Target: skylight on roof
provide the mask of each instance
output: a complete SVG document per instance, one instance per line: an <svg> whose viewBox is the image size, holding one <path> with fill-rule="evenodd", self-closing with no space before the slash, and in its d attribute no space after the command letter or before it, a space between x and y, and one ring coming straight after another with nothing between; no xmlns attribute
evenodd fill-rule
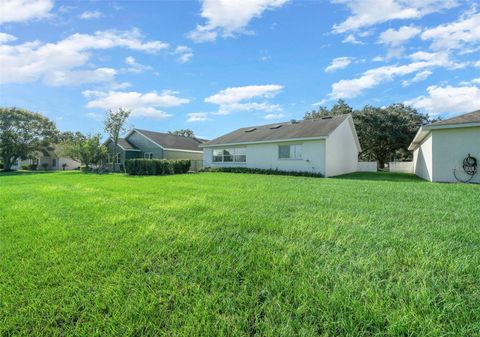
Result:
<svg viewBox="0 0 480 337"><path fill-rule="evenodd" d="M277 129L281 127L283 125L280 124L276 124L278 125L274 125L269 128L271 129Z"/></svg>
<svg viewBox="0 0 480 337"><path fill-rule="evenodd" d="M251 127L253 128L250 128L244 131L247 132L251 132L257 129L255 127Z"/></svg>

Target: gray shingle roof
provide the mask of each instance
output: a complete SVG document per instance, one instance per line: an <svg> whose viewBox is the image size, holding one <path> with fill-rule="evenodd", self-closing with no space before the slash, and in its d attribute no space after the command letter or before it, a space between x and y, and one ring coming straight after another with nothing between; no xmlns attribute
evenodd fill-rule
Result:
<svg viewBox="0 0 480 337"><path fill-rule="evenodd" d="M266 141L285 140L292 139L305 138L326 137L340 125L350 115L341 115L328 118L309 120L300 120L295 123L290 122L270 124L265 125L241 128L222 136L202 144L206 146L225 144L231 144L255 142Z"/></svg>
<svg viewBox="0 0 480 337"><path fill-rule="evenodd" d="M138 150L138 148L132 144L127 140L123 138L119 138L118 141L118 145L125 149L126 150Z"/></svg>
<svg viewBox="0 0 480 337"><path fill-rule="evenodd" d="M145 130L139 129L134 129L142 134L156 143L160 145L164 148L171 149L187 150L196 151L201 151L203 150L198 146L204 142L200 139L181 136L179 136L167 133L163 133Z"/></svg>
<svg viewBox="0 0 480 337"><path fill-rule="evenodd" d="M480 122L480 110L478 110L451 118L433 123L432 126L449 125L459 124L470 123L476 123Z"/></svg>

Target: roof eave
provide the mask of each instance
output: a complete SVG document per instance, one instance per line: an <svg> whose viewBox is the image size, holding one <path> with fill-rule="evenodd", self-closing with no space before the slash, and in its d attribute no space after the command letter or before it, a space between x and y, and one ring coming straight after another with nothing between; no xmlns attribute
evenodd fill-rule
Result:
<svg viewBox="0 0 480 337"><path fill-rule="evenodd" d="M200 144L199 147L204 148L222 146L248 145L259 144L269 143L288 142L295 141L316 140L320 140L328 138L328 136L320 136L318 137L305 137L299 138L281 139L269 140L261 141L239 142L233 143L229 143L207 144Z"/></svg>

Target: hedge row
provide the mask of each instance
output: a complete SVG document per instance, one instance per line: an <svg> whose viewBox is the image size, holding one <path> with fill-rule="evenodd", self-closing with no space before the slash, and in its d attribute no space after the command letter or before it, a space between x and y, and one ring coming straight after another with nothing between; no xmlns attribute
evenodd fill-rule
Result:
<svg viewBox="0 0 480 337"><path fill-rule="evenodd" d="M261 169L257 168L235 167L208 167L201 170L203 172L217 172L240 173L260 174L271 175L283 175L294 176L315 177L323 177L323 175L319 173L302 171L285 171L274 169Z"/></svg>
<svg viewBox="0 0 480 337"><path fill-rule="evenodd" d="M127 174L132 175L158 175L179 174L188 172L191 164L190 160L175 160L153 159L130 159L125 161L125 170Z"/></svg>

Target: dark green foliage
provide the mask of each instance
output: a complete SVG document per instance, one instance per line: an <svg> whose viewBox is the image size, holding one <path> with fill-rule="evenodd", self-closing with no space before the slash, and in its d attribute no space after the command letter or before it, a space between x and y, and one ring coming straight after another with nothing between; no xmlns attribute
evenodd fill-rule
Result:
<svg viewBox="0 0 480 337"><path fill-rule="evenodd" d="M176 160L154 159L144 159L138 158L136 159L130 159L125 161L125 170L127 174L132 175L163 175L176 174L187 173L189 169L191 164L190 160Z"/></svg>
<svg viewBox="0 0 480 337"><path fill-rule="evenodd" d="M58 133L54 123L42 115L38 113L31 112L27 110L19 108L12 107L10 108L0 108L0 158L2 158L5 170L9 171L14 162L18 159L25 159L31 156L37 151L44 149L50 145L52 141L56 140Z"/></svg>
<svg viewBox="0 0 480 337"><path fill-rule="evenodd" d="M282 175L293 176L316 177L323 177L323 175L319 173L299 171L283 171L275 169L260 169L256 168L236 167L217 167L213 168L209 167L201 170L201 172L216 172L239 173L257 174L274 175Z"/></svg>
<svg viewBox="0 0 480 337"><path fill-rule="evenodd" d="M38 165L36 164L22 164L21 166L21 170L36 171L38 167Z"/></svg>
<svg viewBox="0 0 480 337"><path fill-rule="evenodd" d="M179 129L181 130L171 131L167 132L170 134L186 137L193 138L195 137L194 134L193 130L189 129Z"/></svg>
<svg viewBox="0 0 480 337"><path fill-rule="evenodd" d="M4 168L3 163L0 163L0 170L2 170Z"/></svg>
<svg viewBox="0 0 480 337"><path fill-rule="evenodd" d="M80 166L80 172L85 173L89 172L90 168L88 166L84 165Z"/></svg>

